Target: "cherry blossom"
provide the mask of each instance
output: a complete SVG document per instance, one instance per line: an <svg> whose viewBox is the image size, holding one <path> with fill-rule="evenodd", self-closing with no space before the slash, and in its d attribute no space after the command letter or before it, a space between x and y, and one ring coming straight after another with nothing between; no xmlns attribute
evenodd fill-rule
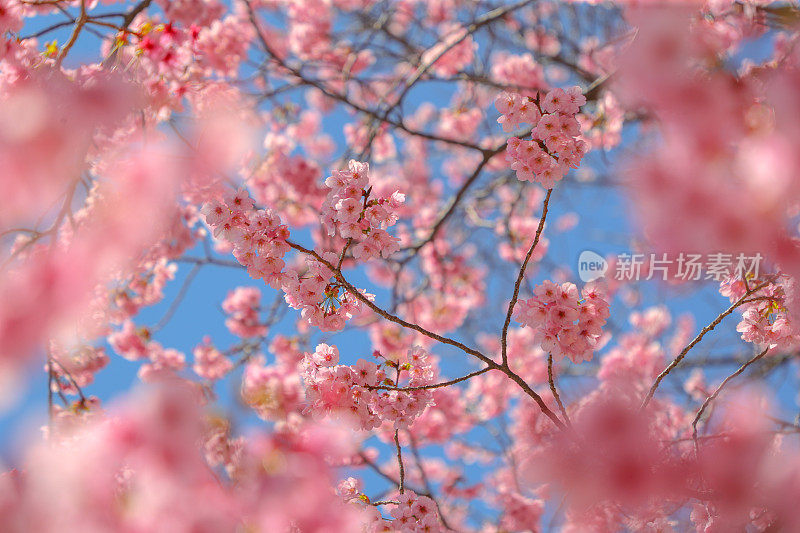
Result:
<svg viewBox="0 0 800 533"><path fill-rule="evenodd" d="M580 126L575 116L586 101L578 86L567 89L553 88L545 94L539 93L533 98L514 93L503 93L498 96L495 104L501 115L498 121L505 131L513 131L522 123L531 123L531 140L524 140L518 137L509 138L508 145L507 158L520 180L538 182L548 189L561 180L569 168L577 168L588 149L587 142L576 138L580 133Z"/></svg>
<svg viewBox="0 0 800 533"><path fill-rule="evenodd" d="M555 360L560 360L566 356L576 363L591 360L594 348L602 333L602 327L609 315L609 306L596 287L587 286L579 293L577 287L571 283L565 283L559 286L550 281L546 281L541 285L536 287L533 298L520 302L514 317L524 326L532 328L536 331L534 341L540 343L544 351L552 354Z"/></svg>
<svg viewBox="0 0 800 533"><path fill-rule="evenodd" d="M800 13L795 3L765 1L688 3L417 0L210 0L0 1L0 406L7 428L0 482L0 531L216 531L291 532L800 531L797 362L800 339L800 190L798 186Z"/></svg>

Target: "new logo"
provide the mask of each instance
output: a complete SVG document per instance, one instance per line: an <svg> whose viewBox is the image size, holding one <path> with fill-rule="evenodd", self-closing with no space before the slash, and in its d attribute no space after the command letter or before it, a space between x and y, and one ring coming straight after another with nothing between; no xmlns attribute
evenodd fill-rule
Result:
<svg viewBox="0 0 800 533"><path fill-rule="evenodd" d="M580 255L578 261L578 273L580 278L584 283L593 281L604 276L608 268L608 264L604 257L594 252L585 249Z"/></svg>

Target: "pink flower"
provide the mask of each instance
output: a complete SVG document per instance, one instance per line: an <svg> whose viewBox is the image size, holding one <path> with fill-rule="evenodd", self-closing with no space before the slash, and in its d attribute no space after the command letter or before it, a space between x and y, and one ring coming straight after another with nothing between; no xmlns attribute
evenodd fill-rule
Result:
<svg viewBox="0 0 800 533"><path fill-rule="evenodd" d="M224 355L211 344L210 338L206 336L203 341L203 343L196 346L193 352L195 362L192 369L200 376L209 380L215 380L220 379L229 373L233 368L233 363Z"/></svg>
<svg viewBox="0 0 800 533"><path fill-rule="evenodd" d="M231 316L225 321L226 325L231 332L241 337L256 337L264 335L267 329L265 325L260 321L259 314L261 294L260 290L254 287L239 287L229 292L222 305L223 310Z"/></svg>
<svg viewBox="0 0 800 533"><path fill-rule="evenodd" d="M546 280L534 289L534 298L520 301L514 311L514 318L525 326L534 328L536 334L535 339L540 342L543 350L552 354L555 360L559 360L566 356L576 363L591 360L593 351L602 332L602 326L608 317L608 303L599 296L594 287L588 285L580 295L576 286L570 283L566 283L560 286Z"/></svg>
<svg viewBox="0 0 800 533"><path fill-rule="evenodd" d="M513 137L508 140L506 159L521 181L536 181L549 190L562 179L569 168L578 168L589 147L587 143L577 138L580 134L580 126L574 115L586 100L579 88L575 87L566 91L558 88L550 90L539 105L539 95L536 100L519 94L503 92L497 97L495 104L502 115L498 120L506 132L515 129L522 121L531 123L533 140L528 141ZM539 113L540 104L545 114Z"/></svg>
<svg viewBox="0 0 800 533"><path fill-rule="evenodd" d="M323 343L318 345L311 357L311 360L318 365L321 366L331 367L337 365L339 360L339 354L338 349L334 346L330 346Z"/></svg>

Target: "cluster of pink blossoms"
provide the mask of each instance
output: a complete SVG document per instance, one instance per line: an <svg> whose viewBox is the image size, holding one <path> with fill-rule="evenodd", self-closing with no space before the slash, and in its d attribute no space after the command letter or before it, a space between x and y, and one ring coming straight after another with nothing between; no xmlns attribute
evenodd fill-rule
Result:
<svg viewBox="0 0 800 533"><path fill-rule="evenodd" d="M524 326L533 328L535 332L534 341L540 344L543 350L550 353L557 362L567 356L575 363L591 360L594 349L602 333L602 327L609 315L609 305L595 286L586 285L580 293L575 285L569 282L559 285L550 281L545 281L534 289L534 297L518 303L514 313L514 318Z"/></svg>
<svg viewBox="0 0 800 533"><path fill-rule="evenodd" d="M425 533L440 532L444 530L441 524L435 501L428 497L419 495L406 488L403 493L397 495L394 499L397 503L392 503L393 507L390 511L392 520L384 519L377 507L367 505L363 507L368 517L363 526L366 533L392 532L403 533ZM361 482L351 477L341 482L337 487L337 494L346 501L365 503L369 500L361 492Z"/></svg>
<svg viewBox="0 0 800 533"><path fill-rule="evenodd" d="M230 437L227 420L209 424L196 391L179 380L172 380L139 392L107 415L89 418L68 437L25 448L23 472L0 476L0 523L5 531L161 531L236 531L246 527L254 531L360 531L363 523L373 520L358 506L344 504L329 488L336 478L326 460L350 453L350 438L343 432L299 425L270 433L254 433L246 440ZM209 468L209 464L224 464L227 476Z"/></svg>
<svg viewBox="0 0 800 533"><path fill-rule="evenodd" d="M575 116L586 101L578 86L566 90L559 88L552 89L541 99L541 92L534 98L513 93L503 92L495 99L495 104L502 116L497 120L503 127L504 131L512 131L522 123L531 123L532 140L524 140L518 137L513 137L508 140L507 160L511 163L511 168L517 172L518 179L525 181L536 181L549 190L556 182L560 181L570 168L578 168L583 157L587 153L589 146L586 142L580 139L580 125Z"/></svg>
<svg viewBox="0 0 800 533"><path fill-rule="evenodd" d="M535 96L537 89L547 88L547 84L543 67L533 57L530 53L519 55L510 54L506 51L500 51L493 55L491 71L492 79L500 83L527 89L519 91L524 96Z"/></svg>
<svg viewBox="0 0 800 533"><path fill-rule="evenodd" d="M48 365L53 373L55 380L54 384L65 394L78 394L77 387L84 387L92 383L94 379L94 375L109 363L109 358L102 346L79 345L74 348L70 349L51 340L50 344L49 355L56 364Z"/></svg>
<svg viewBox="0 0 800 533"><path fill-rule="evenodd" d="M380 256L387 258L399 249L399 239L388 234L385 229L395 224L398 219L397 210L405 199L405 195L396 191L388 197L370 199L369 168L368 164L351 160L348 165L348 170L335 171L326 179L325 184L331 189L321 209L323 220L331 236L335 235L337 228L340 236L347 239L353 239L354 245L352 251L353 257L358 260L366 260Z"/></svg>
<svg viewBox="0 0 800 533"><path fill-rule="evenodd" d="M221 378L228 374L233 368L233 364L228 357L227 357L215 347L211 343L210 337L206 336L201 344L197 345L193 350L194 362L193 369L196 374L203 378L210 380L216 380Z"/></svg>
<svg viewBox="0 0 800 533"><path fill-rule="evenodd" d="M331 46L330 38L331 22L331 7L329 3L318 0L301 0L288 3L289 28L288 41L290 49L300 57L304 59L317 59L330 50Z"/></svg>
<svg viewBox="0 0 800 533"><path fill-rule="evenodd" d="M110 297L110 305L107 311L110 322L121 323L125 320L134 316L144 307L154 305L163 299L163 289L169 281L173 280L178 266L174 263L169 263L163 258L150 264L141 265L140 270L133 273L130 278L117 289L113 291Z"/></svg>
<svg viewBox="0 0 800 533"><path fill-rule="evenodd" d="M789 298L787 293L791 293L793 281L786 278L778 278L753 294L752 299L738 308L742 313L742 320L737 326L737 330L746 342L783 351L795 349L800 345L800 331L791 311L787 307ZM765 280L749 280L747 284L740 277L729 277L721 282L720 293L734 302L745 296L748 287L753 288Z"/></svg>
<svg viewBox="0 0 800 533"><path fill-rule="evenodd" d="M289 249L286 239L290 236L286 226L281 224L281 218L269 209L255 209L253 200L244 188L237 191L229 191L220 199L207 202L201 210L206 222L212 229L214 237L223 239L233 245L233 254L240 263L247 268L248 274L255 279L263 279L273 286L279 285L284 264L283 257Z"/></svg>
<svg viewBox="0 0 800 533"><path fill-rule="evenodd" d="M159 376L180 371L186 367L185 355L179 351L171 348L164 348L160 343L151 340L151 332L146 328L136 328L133 322L129 320L123 324L123 329L108 336L107 340L113 349L121 356L131 361L146 360L150 361L139 368L138 376L144 381L152 381Z"/></svg>
<svg viewBox="0 0 800 533"><path fill-rule="evenodd" d="M349 293L335 277L333 272L329 267L313 258L307 256L305 273L295 269L288 269L283 280L283 289L286 294L285 299L290 306L301 311L302 316L310 325L318 327L323 331L338 331L344 328L346 321L356 315L361 310L361 303L356 297ZM331 264L335 264L338 259L334 252L324 252L321 256Z"/></svg>
<svg viewBox="0 0 800 533"><path fill-rule="evenodd" d="M504 491L497 496L504 512L503 513L501 524L504 529L510 531L523 531L530 529L530 525L540 523L544 511L545 505L544 500L529 498L517 492L511 491Z"/></svg>
<svg viewBox="0 0 800 533"><path fill-rule="evenodd" d="M231 316L225 322L228 329L235 335L245 338L257 337L265 335L267 331L267 326L260 321L259 316L261 293L257 287L239 287L229 292L222 304L223 310Z"/></svg>
<svg viewBox="0 0 800 533"><path fill-rule="evenodd" d="M420 346L410 349L404 362L386 361L384 366L360 358L354 366L339 365L339 352L335 346L320 344L313 353L306 354L302 363L301 372L306 383L306 408L310 413L319 415L336 414L351 414L364 430L378 428L382 422L391 422L395 428L406 429L418 418L431 402L431 392L427 390L385 390L377 387L399 388L401 381L407 382L405 387L416 387L431 384L436 374L427 353Z"/></svg>
<svg viewBox="0 0 800 533"><path fill-rule="evenodd" d="M249 46L256 34L246 17L235 14L224 15L225 6L218 2L175 2L170 0L161 3L168 22L155 15L143 13L137 16L131 23L129 32L104 41L103 48L106 54L114 53L121 64L128 64L130 69L140 79L148 94L148 103L157 120L166 120L172 112L182 112L185 99L192 100L203 91L197 88L201 83L206 90L210 78L234 76L247 55Z"/></svg>
<svg viewBox="0 0 800 533"><path fill-rule="evenodd" d="M257 357L246 367L242 381L241 394L245 403L253 409L262 419L275 421L286 420L290 414L300 412L303 396L303 391L301 379L297 371L297 365L292 362L282 358L275 365L264 365L263 357Z"/></svg>
<svg viewBox="0 0 800 533"><path fill-rule="evenodd" d="M279 146L271 149L269 154L248 179L248 185L256 201L262 205L282 206L282 218L290 226L300 226L307 225L318 218L318 210L327 191L319 184L321 173L319 166L313 161L298 154L287 155L294 147ZM298 126L308 127L312 131L311 138L304 143L305 152L314 151L309 145L313 142L323 143L323 135L314 130L315 125L306 126L306 122L299 122Z"/></svg>
<svg viewBox="0 0 800 533"><path fill-rule="evenodd" d="M439 532L443 530L439 518L435 502L431 498L418 495L412 491L406 490L397 496L398 504L391 509L390 513L394 520L389 524L393 530L405 533Z"/></svg>

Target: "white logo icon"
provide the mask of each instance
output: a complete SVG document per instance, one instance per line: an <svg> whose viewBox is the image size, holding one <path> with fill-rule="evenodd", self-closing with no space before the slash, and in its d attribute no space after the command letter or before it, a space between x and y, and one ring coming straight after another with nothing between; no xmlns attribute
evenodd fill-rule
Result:
<svg viewBox="0 0 800 533"><path fill-rule="evenodd" d="M578 262L578 273L581 280L585 283L591 282L604 276L608 268L608 264L604 257L592 251L586 250L580 254Z"/></svg>

